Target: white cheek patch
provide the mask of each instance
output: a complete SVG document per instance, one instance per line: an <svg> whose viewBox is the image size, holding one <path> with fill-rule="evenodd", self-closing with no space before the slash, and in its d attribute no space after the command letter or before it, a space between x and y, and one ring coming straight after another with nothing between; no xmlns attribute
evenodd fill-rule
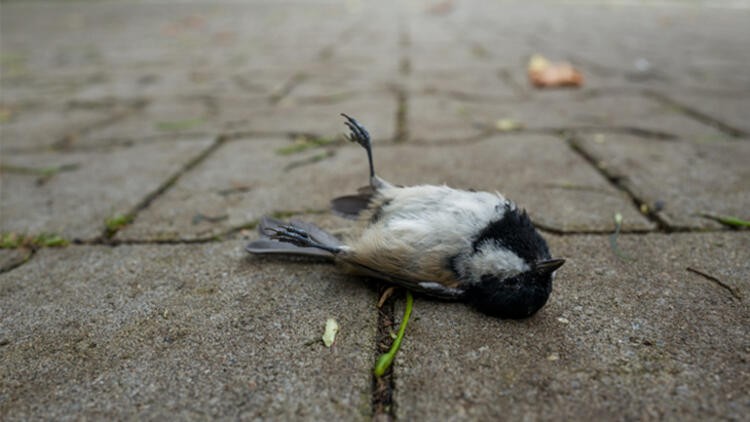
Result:
<svg viewBox="0 0 750 422"><path fill-rule="evenodd" d="M509 250L495 244L490 243L486 243L474 254L469 257L467 266L470 267L469 273L480 277L485 274L491 274L508 277L531 269L519 256Z"/></svg>

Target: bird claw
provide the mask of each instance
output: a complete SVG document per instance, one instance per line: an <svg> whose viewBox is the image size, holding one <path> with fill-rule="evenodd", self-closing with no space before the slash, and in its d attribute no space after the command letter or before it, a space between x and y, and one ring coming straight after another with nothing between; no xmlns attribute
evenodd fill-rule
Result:
<svg viewBox="0 0 750 422"><path fill-rule="evenodd" d="M367 130L353 118L343 113L342 112L342 116L348 120L344 124L352 131L348 137L348 141L355 142L368 149L370 148L370 136Z"/></svg>
<svg viewBox="0 0 750 422"><path fill-rule="evenodd" d="M302 247L316 247L317 243L310 236L306 231L291 225L282 225L278 227L268 228L263 232L271 239L287 243L290 243Z"/></svg>
<svg viewBox="0 0 750 422"><path fill-rule="evenodd" d="M349 128L351 132L348 138L349 141L357 143L365 149L367 153L370 172L370 177L371 181L375 178L375 174L372 157L372 148L370 135L366 129L353 118L343 113L340 114L348 120L344 124Z"/></svg>

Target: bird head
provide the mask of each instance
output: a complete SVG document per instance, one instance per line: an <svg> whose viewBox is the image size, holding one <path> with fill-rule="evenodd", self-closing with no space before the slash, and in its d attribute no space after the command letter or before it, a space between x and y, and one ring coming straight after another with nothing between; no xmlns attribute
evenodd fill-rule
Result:
<svg viewBox="0 0 750 422"><path fill-rule="evenodd" d="M508 276L502 275L486 274L481 277L481 281L472 285L466 292L467 301L483 313L501 318L520 319L530 317L546 304L552 289L552 281L556 270L565 263L565 259L549 259L534 264L528 270Z"/></svg>
<svg viewBox="0 0 750 422"><path fill-rule="evenodd" d="M473 242L473 253L470 259L474 282L466 289L467 300L483 312L497 317L518 319L529 317L544 306L550 295L555 271L566 262L562 259L552 259L546 242L536 229L525 211L520 210L511 202L506 202L501 218L492 222L480 232Z"/></svg>

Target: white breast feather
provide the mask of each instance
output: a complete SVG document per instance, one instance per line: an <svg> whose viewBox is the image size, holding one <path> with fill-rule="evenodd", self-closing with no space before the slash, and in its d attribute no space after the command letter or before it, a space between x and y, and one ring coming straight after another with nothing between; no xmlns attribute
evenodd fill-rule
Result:
<svg viewBox="0 0 750 422"><path fill-rule="evenodd" d="M362 262L369 266L412 275L427 275L438 272L437 277L449 277L444 260L461 253L466 253L471 247L472 237L479 233L489 222L502 218L507 201L502 195L483 192L471 192L458 190L443 186L421 185L403 188L391 187L381 189L375 199L379 203L384 204L380 210L364 214L360 229L347 243ZM503 269L520 269L524 262L512 253L498 254L487 250L475 257L471 264L479 271ZM371 223L373 212L377 212L377 221Z"/></svg>

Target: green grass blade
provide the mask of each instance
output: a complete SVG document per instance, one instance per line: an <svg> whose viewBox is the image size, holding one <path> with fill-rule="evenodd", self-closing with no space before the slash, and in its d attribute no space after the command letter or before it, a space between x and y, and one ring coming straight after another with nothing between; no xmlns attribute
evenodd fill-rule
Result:
<svg viewBox="0 0 750 422"><path fill-rule="evenodd" d="M723 215L718 215L707 213L703 213L702 216L706 218L712 219L720 223L731 227L740 228L750 228L750 221L744 220L736 217Z"/></svg>
<svg viewBox="0 0 750 422"><path fill-rule="evenodd" d="M374 369L374 374L379 377L383 376L392 363L400 347L413 307L413 297L410 291L407 290L406 295L406 300L407 298L405 313L399 328L397 336L388 352L381 355L378 359Z"/></svg>

